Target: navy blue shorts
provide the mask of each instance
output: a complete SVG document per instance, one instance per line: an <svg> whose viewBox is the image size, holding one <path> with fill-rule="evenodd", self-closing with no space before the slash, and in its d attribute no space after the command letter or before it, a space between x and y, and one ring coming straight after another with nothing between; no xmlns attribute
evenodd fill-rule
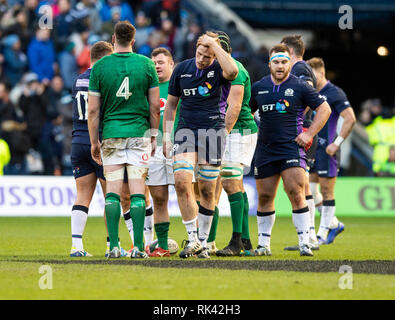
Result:
<svg viewBox="0 0 395 320"><path fill-rule="evenodd" d="M197 153L199 163L205 162L217 166L221 164L223 154L225 145L225 129L191 129L183 128L181 129L177 129L174 136L174 155L179 154L193 152Z"/></svg>
<svg viewBox="0 0 395 320"><path fill-rule="evenodd" d="M316 152L315 161L313 166L310 170L311 173L317 173L319 177L323 177L332 178L337 176L339 171L340 155L340 150L333 156L328 155L325 150L326 150L326 146L319 146Z"/></svg>
<svg viewBox="0 0 395 320"><path fill-rule="evenodd" d="M71 149L71 160L74 178L76 179L87 175L95 172L96 177L104 180L103 167L98 165L91 157L91 146L89 145L73 143Z"/></svg>
<svg viewBox="0 0 395 320"><path fill-rule="evenodd" d="M270 177L279 174L283 171L289 168L296 167L300 167L306 170L306 160L302 158L297 158L299 159L289 159L277 160L273 161L261 166L257 167L254 168L254 175L255 179L261 179Z"/></svg>

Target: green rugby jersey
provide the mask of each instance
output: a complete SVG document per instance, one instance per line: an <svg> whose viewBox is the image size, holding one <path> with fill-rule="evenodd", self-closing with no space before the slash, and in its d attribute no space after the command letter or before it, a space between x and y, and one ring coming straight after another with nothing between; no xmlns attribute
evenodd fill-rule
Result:
<svg viewBox="0 0 395 320"><path fill-rule="evenodd" d="M142 137L150 127L149 116L148 89L157 87L159 82L153 61L145 56L139 54L128 52L130 53L115 53L104 57L94 64L90 75L89 88L89 94L96 95L101 97L101 124L103 131L103 139L114 138Z"/></svg>
<svg viewBox="0 0 395 320"><path fill-rule="evenodd" d="M252 134L257 132L258 130L257 126L251 113L251 110L249 104L250 99L251 95L251 86L250 77L248 72L241 63L234 59L238 67L239 73L235 80L232 81L231 85L244 85L244 94L240 113L238 119L235 124L232 131L237 130L243 135L243 130L248 130L244 134Z"/></svg>

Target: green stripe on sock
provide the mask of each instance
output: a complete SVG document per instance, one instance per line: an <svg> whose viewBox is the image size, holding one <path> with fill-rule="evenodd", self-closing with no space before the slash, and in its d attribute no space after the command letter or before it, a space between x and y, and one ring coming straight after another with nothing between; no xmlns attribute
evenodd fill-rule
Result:
<svg viewBox="0 0 395 320"><path fill-rule="evenodd" d="M168 234L170 222L161 222L163 223L158 223L154 225L156 236L157 234L158 242L158 247L159 247L165 250L168 250Z"/></svg>
<svg viewBox="0 0 395 320"><path fill-rule="evenodd" d="M217 206L215 206L215 208L212 222L210 232L208 237L207 242L210 242L215 241L216 237L217 228L219 220L219 210Z"/></svg>
<svg viewBox="0 0 395 320"><path fill-rule="evenodd" d="M242 239L250 239L249 228L249 203L248 199L247 194L246 192L243 193L244 201L243 215L242 232Z"/></svg>
<svg viewBox="0 0 395 320"><path fill-rule="evenodd" d="M244 206L244 198L242 192L238 192L233 194L228 196L228 197L230 204L232 223L233 228L233 232L240 233L242 233L243 214Z"/></svg>
<svg viewBox="0 0 395 320"><path fill-rule="evenodd" d="M146 204L145 200L145 196L141 194L135 194L130 196L130 209L131 217L133 222L134 238L134 244L140 251L144 251L144 234L145 208Z"/></svg>
<svg viewBox="0 0 395 320"><path fill-rule="evenodd" d="M119 225L120 213L121 208L120 207L120 196L114 193L107 193L105 199L105 210L107 225L110 244L110 250L118 246Z"/></svg>

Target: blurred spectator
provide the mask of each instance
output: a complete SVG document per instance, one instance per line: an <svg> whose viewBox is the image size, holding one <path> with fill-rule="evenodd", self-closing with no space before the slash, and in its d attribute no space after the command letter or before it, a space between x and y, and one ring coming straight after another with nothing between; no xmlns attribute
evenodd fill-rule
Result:
<svg viewBox="0 0 395 320"><path fill-rule="evenodd" d="M55 62L56 62L55 57L56 57L54 48L51 40L50 39L50 31L47 29L43 29L37 28L36 35L35 39L32 40L28 47L28 54L29 64L30 70L38 75L38 80L46 85L51 80L54 74Z"/></svg>
<svg viewBox="0 0 395 320"><path fill-rule="evenodd" d="M173 23L169 18L168 20L167 18L162 20L161 27L160 31L161 31L165 40L164 39L165 42L164 43L168 49L172 52L174 52L174 42L176 33L176 29L173 24Z"/></svg>
<svg viewBox="0 0 395 320"><path fill-rule="evenodd" d="M27 12L27 16L28 26L29 30L35 30L36 27L38 22L38 13L37 15L38 0L25 0L24 3L24 8L26 8Z"/></svg>
<svg viewBox="0 0 395 320"><path fill-rule="evenodd" d="M376 175L381 176L395 176L395 115L392 115L392 117L384 118L386 117L378 116L373 120L374 121L365 128L369 138L369 143L374 147L373 154L373 171Z"/></svg>
<svg viewBox="0 0 395 320"><path fill-rule="evenodd" d="M137 53L150 57L152 50L160 46L164 46L165 48L166 39L165 35L160 31L162 30L154 30L149 36L146 43L139 48L137 52Z"/></svg>
<svg viewBox="0 0 395 320"><path fill-rule="evenodd" d="M98 4L101 0L82 0L76 4L76 8L80 13L80 15L87 16L88 18L88 22L89 30L98 35L102 27L102 21L99 13Z"/></svg>
<svg viewBox="0 0 395 320"><path fill-rule="evenodd" d="M21 51L21 41L17 35L10 35L3 39L4 48L3 52L4 56L4 73L7 78L13 87L21 78L28 64L26 55Z"/></svg>
<svg viewBox="0 0 395 320"><path fill-rule="evenodd" d="M74 18L71 12L71 5L70 0L58 0L58 7L59 13L56 17L54 21L54 27L53 36L56 50L63 50L69 36L73 31L73 22Z"/></svg>
<svg viewBox="0 0 395 320"><path fill-rule="evenodd" d="M63 117L58 113L50 113L43 127L41 140L42 152L42 159L44 167L43 175L61 175L63 166L62 164L63 152L63 145L64 133L62 122L63 124Z"/></svg>
<svg viewBox="0 0 395 320"><path fill-rule="evenodd" d="M11 34L15 34L19 37L21 44L21 49L25 54L27 49L27 44L31 41L32 32L29 28L28 13L27 9L23 8L19 8L14 10L14 22L10 24L7 28L3 29L3 35L6 36Z"/></svg>
<svg viewBox="0 0 395 320"><path fill-rule="evenodd" d="M40 151L40 140L43 126L46 120L47 99L44 93L45 87L43 84L38 81L38 76L33 73L28 73L23 80L25 85L23 93L20 98L19 105L24 114L27 124L27 128L31 140L32 146L36 151Z"/></svg>
<svg viewBox="0 0 395 320"><path fill-rule="evenodd" d="M82 39L85 45L82 51L79 55L77 59L77 63L79 67L79 73L83 73L84 72L89 68L91 63L90 58L90 51L93 44L100 40L100 37L94 34L89 35L86 31L82 35Z"/></svg>
<svg viewBox="0 0 395 320"><path fill-rule="evenodd" d="M111 36L113 35L114 31L115 24L120 21L121 13L121 8L117 6L111 8L111 18L110 20L103 23L101 30L101 32L103 39L107 41L111 41Z"/></svg>
<svg viewBox="0 0 395 320"><path fill-rule="evenodd" d="M8 165L4 169L5 174L27 174L26 161L26 156L30 147L30 141L28 133L26 130L27 127L22 110L15 105L13 105L9 99L9 93L10 87L4 83L0 83L0 100L1 120L0 118L2 135L3 139L8 143L11 155L11 159Z"/></svg>
<svg viewBox="0 0 395 320"><path fill-rule="evenodd" d="M364 125L366 126L372 123L377 116L381 115L383 111L383 107L380 99L368 99L363 103L361 107L362 111L359 116L358 120Z"/></svg>
<svg viewBox="0 0 395 320"><path fill-rule="evenodd" d="M74 49L75 45L73 42L69 42L66 46L64 50L58 55L59 66L60 70L60 74L63 79L64 83L64 87L71 92L72 87L75 80L78 75L78 69L77 60L74 54Z"/></svg>
<svg viewBox="0 0 395 320"><path fill-rule="evenodd" d="M167 18L172 21L172 22L176 27L180 26L180 0L163 0L162 3L162 8L167 14Z"/></svg>
<svg viewBox="0 0 395 320"><path fill-rule="evenodd" d="M140 47L145 44L148 40L149 35L153 32L155 28L153 26L149 25L149 22L144 12L140 11L137 15L136 19L136 23L135 44L135 51L137 52Z"/></svg>
<svg viewBox="0 0 395 320"><path fill-rule="evenodd" d="M188 27L188 31L186 35L186 39L184 45L184 55L183 60L186 59L193 58L195 55L196 48L196 44L198 37L202 34L202 30L200 26L195 20L191 21Z"/></svg>
<svg viewBox="0 0 395 320"><path fill-rule="evenodd" d="M134 16L132 7L125 1L121 0L104 0L102 7L100 11L100 15L103 22L105 22L111 20L111 9L114 7L120 7L121 13L120 20L128 20L131 24L135 24L134 20Z"/></svg>

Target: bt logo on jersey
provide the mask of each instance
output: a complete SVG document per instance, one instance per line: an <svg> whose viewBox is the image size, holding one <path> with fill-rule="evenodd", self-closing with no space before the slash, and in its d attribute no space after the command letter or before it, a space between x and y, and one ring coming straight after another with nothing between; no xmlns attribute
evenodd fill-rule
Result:
<svg viewBox="0 0 395 320"><path fill-rule="evenodd" d="M210 96L209 90L212 89L212 85L208 82L205 82L205 83L201 85L197 88L185 89L183 89L184 96L194 96L196 95L196 91L202 96Z"/></svg>
<svg viewBox="0 0 395 320"><path fill-rule="evenodd" d="M290 104L289 103L288 101L284 99L280 99L276 104L271 104L263 105L261 106L262 110L262 112L265 112L275 110L279 112L280 113L287 113L286 108L288 108Z"/></svg>

